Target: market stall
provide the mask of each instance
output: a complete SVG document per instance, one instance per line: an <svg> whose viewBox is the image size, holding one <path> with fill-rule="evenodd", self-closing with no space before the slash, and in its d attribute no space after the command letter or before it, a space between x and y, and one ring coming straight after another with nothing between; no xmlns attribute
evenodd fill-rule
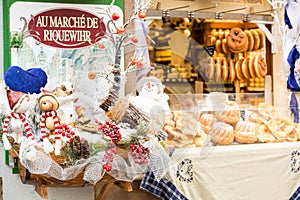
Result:
<svg viewBox="0 0 300 200"><path fill-rule="evenodd" d="M114 1L100 5L92 1L85 4L73 4L57 2L10 2L4 37L11 42L5 44L5 73L0 92L4 98L1 104L2 139L6 154L6 162L21 179L20 183L33 188L41 198L48 198L48 188L94 188L94 199L108 199L114 186L131 193L134 189L134 183L141 183L138 192L149 191L147 198L178 199L285 199L291 197L299 186L299 149L300 131L298 123L298 93L294 83L287 86L288 74L299 75L285 68L287 63L293 70L300 55L293 40L286 46L287 52L281 53L284 45L278 38L294 33L297 23L289 19L295 11L290 9L297 6L280 1L249 1L246 5L240 1L230 10L227 4L216 5L217 1L202 4L200 9L180 10L190 8L191 4L180 2L172 8L170 2L163 4L146 0L138 1L124 20L123 1ZM290 32L282 22L284 9L286 9L285 23L290 22L295 28ZM193 6L201 6L194 1ZM163 18L162 23L156 18ZM24 12L18 11L25 8Z"/></svg>

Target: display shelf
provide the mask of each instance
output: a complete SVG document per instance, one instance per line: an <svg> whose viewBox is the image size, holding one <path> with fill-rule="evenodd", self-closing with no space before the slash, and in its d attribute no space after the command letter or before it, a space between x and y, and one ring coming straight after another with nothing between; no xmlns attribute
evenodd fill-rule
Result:
<svg viewBox="0 0 300 200"><path fill-rule="evenodd" d="M70 180L61 180L42 174L38 174L30 173L28 169L23 166L19 159L19 145L14 145L10 151L10 156L17 162L17 166L20 177L21 182L24 184L31 185L35 186L35 190L42 198L47 199L48 197L48 192L47 187L84 187L93 186L96 188L100 186L102 187L102 191L97 193L95 199L100 200L105 199L114 185L115 185L128 192L130 192L133 190L132 187L131 182L117 180L111 176L109 174L105 173L101 180L94 185L85 181L83 178L84 174L83 170L79 175L74 178ZM52 155L53 159L58 158L58 157Z"/></svg>

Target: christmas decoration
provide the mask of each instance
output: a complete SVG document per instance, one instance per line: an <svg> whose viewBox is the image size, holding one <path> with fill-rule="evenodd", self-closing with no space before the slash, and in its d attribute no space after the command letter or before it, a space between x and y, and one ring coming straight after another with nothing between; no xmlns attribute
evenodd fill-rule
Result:
<svg viewBox="0 0 300 200"><path fill-rule="evenodd" d="M34 141L34 138L30 128L25 114L28 109L30 104L29 103L30 99L28 95L27 95L22 92L18 92L7 89L7 96L9 104L11 111L5 118L4 120L2 132L3 133L3 137L2 137L5 149L11 149L11 145L15 142L19 144L20 144L23 139L23 132L26 132L26 136L31 140ZM10 133L8 133L8 129L10 126ZM8 141L10 140L11 142Z"/></svg>

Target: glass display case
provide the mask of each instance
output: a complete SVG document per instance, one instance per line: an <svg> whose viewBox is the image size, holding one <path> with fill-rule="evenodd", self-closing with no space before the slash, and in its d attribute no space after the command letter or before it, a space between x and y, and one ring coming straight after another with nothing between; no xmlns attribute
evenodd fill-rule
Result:
<svg viewBox="0 0 300 200"><path fill-rule="evenodd" d="M199 147L213 145L251 144L257 143L284 142L294 142L299 140L299 135L300 131L298 121L297 94L290 94L290 106L284 107L274 107L271 103L265 102L265 93L229 93L213 92L208 94L169 95L169 103L172 113L166 117L164 129L168 134L168 145L172 148Z"/></svg>

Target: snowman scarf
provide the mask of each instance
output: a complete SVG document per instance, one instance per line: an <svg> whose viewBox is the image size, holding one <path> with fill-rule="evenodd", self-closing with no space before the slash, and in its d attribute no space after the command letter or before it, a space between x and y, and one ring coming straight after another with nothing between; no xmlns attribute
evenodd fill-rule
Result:
<svg viewBox="0 0 300 200"><path fill-rule="evenodd" d="M34 138L29 125L26 119L26 115L23 113L18 113L12 112L8 115L7 115L4 121L3 126L3 131L2 129L3 134L7 134L8 132L8 126L11 118L18 119L20 119L22 122L24 126L27 138L32 139L30 140L34 140Z"/></svg>

